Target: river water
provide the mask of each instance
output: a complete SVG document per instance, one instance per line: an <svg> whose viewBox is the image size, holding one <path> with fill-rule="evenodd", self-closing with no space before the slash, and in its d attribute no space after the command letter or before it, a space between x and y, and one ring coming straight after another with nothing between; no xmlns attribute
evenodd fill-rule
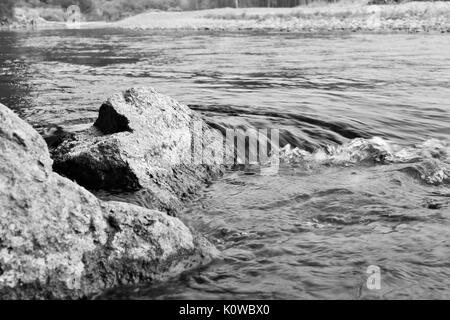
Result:
<svg viewBox="0 0 450 320"><path fill-rule="evenodd" d="M168 32L111 30L74 30L0 33L0 102L10 107L42 133L56 125L70 131L82 130L94 121L102 101L113 93L134 86L152 86L197 110L209 121L228 127L280 129L283 164L277 174L263 175L251 170L234 171L209 186L180 216L190 226L206 236L222 251L222 257L207 267L187 273L167 283L115 289L105 293L101 298L162 299L178 298L255 299L278 298L295 299L450 298L450 37L445 34L316 34ZM367 286L369 266L380 267L380 288Z"/></svg>

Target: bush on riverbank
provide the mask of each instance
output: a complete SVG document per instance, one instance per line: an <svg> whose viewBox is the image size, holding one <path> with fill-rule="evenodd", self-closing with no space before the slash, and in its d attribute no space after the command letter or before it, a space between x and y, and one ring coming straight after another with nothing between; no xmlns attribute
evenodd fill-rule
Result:
<svg viewBox="0 0 450 320"><path fill-rule="evenodd" d="M13 17L14 0L0 0L0 24L6 23L6 22L10 21Z"/></svg>
<svg viewBox="0 0 450 320"><path fill-rule="evenodd" d="M4 16L1 10L1 5L6 1L10 1L8 22L15 20L19 25L28 23L33 20L36 21L38 17L42 18L48 21L59 21L61 22L66 20L66 10L70 5L75 4L79 6L84 15L89 17L95 8L94 0L21 0L17 1L11 0L0 0L0 19Z"/></svg>

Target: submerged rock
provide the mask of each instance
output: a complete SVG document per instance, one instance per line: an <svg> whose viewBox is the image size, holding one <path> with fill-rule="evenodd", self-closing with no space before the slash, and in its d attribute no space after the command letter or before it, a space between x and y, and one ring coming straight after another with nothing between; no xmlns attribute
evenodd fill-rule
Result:
<svg viewBox="0 0 450 320"><path fill-rule="evenodd" d="M212 129L204 122L198 114L173 99L158 93L154 89L136 88L113 96L100 107L98 119L91 128L76 135L58 146L53 153L55 171L77 182L81 185L94 190L114 190L138 192L145 197L149 207L175 213L182 205L183 200L191 198L204 183L222 174L223 150L223 137L220 132Z"/></svg>
<svg viewBox="0 0 450 320"><path fill-rule="evenodd" d="M393 152L389 144L381 138L375 137L371 139L356 138L342 145L334 146L328 146L326 150L320 149L312 153L302 149L297 148L293 148L289 145L287 145L281 149L280 156L282 162L291 164L308 163L312 168L314 165L327 164L341 165L360 164L386 164L393 159Z"/></svg>
<svg viewBox="0 0 450 320"><path fill-rule="evenodd" d="M128 204L115 202L102 202L85 189L52 171L52 162L44 139L30 126L16 116L11 110L0 104L0 299L69 298L82 298L114 286L159 280L171 277L186 269L208 262L216 255L216 250L203 238L194 236L181 221L164 213Z"/></svg>
<svg viewBox="0 0 450 320"><path fill-rule="evenodd" d="M427 184L434 185L450 184L450 165L444 162L437 159L426 159L422 161L414 164L412 164L407 166L399 170L405 173L418 180Z"/></svg>

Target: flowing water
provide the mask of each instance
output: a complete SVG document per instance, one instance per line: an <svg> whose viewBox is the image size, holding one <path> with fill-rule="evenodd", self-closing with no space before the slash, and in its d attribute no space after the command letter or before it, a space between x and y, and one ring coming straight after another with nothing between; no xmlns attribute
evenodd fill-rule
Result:
<svg viewBox="0 0 450 320"><path fill-rule="evenodd" d="M227 127L280 129L282 164L277 174L263 176L254 170L233 171L209 186L180 216L190 226L206 236L223 252L221 258L204 268L190 272L165 284L115 289L104 294L102 298L214 298L218 299L279 298L450 298L450 101L450 38L444 34L330 34L166 32L108 30L66 30L34 32L0 32L0 102L12 108L44 135L49 127L60 126L69 131L81 130L92 123L103 100L111 94L133 86L151 86L189 105L210 121ZM378 266L381 271L381 287L377 290L368 290L368 266Z"/></svg>

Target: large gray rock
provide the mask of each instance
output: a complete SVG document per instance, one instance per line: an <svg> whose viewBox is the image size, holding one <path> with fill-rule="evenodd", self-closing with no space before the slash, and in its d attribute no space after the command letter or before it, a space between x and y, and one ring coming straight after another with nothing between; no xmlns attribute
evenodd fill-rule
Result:
<svg viewBox="0 0 450 320"><path fill-rule="evenodd" d="M114 286L161 280L176 275L181 271L208 262L216 255L216 251L206 240L194 236L181 221L166 214L128 204L115 202L102 202L89 192L71 181L52 172L52 162L46 144L39 134L7 108L0 104L0 298L81 298Z"/></svg>
<svg viewBox="0 0 450 320"><path fill-rule="evenodd" d="M184 200L190 199L204 183L222 174L223 150L223 135L218 131L212 130L197 114L184 105L149 88L136 88L113 96L101 106L98 118L93 127L74 136L57 147L52 153L55 171L78 182L82 186L94 190L117 190L137 193L149 207L173 213L180 209Z"/></svg>

